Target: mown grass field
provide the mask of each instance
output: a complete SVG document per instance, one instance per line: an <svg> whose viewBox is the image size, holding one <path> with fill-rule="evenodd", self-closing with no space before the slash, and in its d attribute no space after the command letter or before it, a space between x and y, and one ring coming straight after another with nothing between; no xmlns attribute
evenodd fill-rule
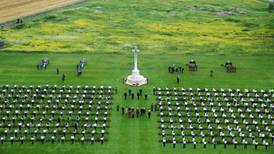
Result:
<svg viewBox="0 0 274 154"><path fill-rule="evenodd" d="M195 150L190 144L184 149L178 145L174 150L170 144L165 149L159 141L160 139L156 113L152 112L152 118L129 119L114 110L117 104L128 107L145 107L149 109L151 103L155 103L155 98L152 94L152 87L235 88L246 88L267 89L274 88L274 40L273 36L274 18L273 14L267 12L267 3L263 0L228 0L224 1L216 0L170 0L166 1L154 0L150 1L142 0L89 0L74 7L69 7L26 19L22 25L8 25L4 29L0 29L0 36L7 44L6 48L0 49L0 85L6 84L33 85L56 84L61 85L61 75L56 75L56 66L60 67L60 74L65 73L66 77L65 85L110 85L118 88L118 93L115 97L108 136L109 141L102 145L98 144L93 145L87 144L53 144L49 143L42 145L38 143L34 145L28 144L8 144L0 145L0 154L29 153L83 153L148 154L180 153L205 154L274 154L274 147L266 151L262 146L257 150L252 146L244 150L241 146L234 150L231 145L225 150L221 144L215 149L211 146L204 150L200 144ZM149 79L149 84L142 87L143 91L149 94L149 100L123 101L123 93L130 88L136 91L140 89L123 85L122 78L130 74L133 66L132 48L136 45L140 48L140 62L141 74ZM179 75L184 83L177 85L176 80L177 74L168 74L168 65L175 64L183 66L191 59L195 59L199 65L198 72L187 72ZM83 56L89 63L80 78L76 76L76 65ZM221 64L230 59L237 67L237 73L226 73ZM50 67L44 71L38 71L35 66L46 56L50 61ZM214 75L210 78L210 70L214 70Z"/></svg>
<svg viewBox="0 0 274 154"><path fill-rule="evenodd" d="M115 97L109 130L108 141L103 145L97 144L93 145L87 144L76 144L66 143L65 145L48 143L44 145L38 143L34 145L28 144L21 145L17 144L12 145L8 144L0 145L0 153L6 154L13 153L116 153L120 154L137 153L159 154L164 153L191 153L196 154L205 153L218 154L222 153L247 154L269 154L273 153L273 147L266 151L262 146L258 151L252 146L245 150L241 146L235 150L231 145L227 150L220 144L215 151L211 145L205 150L200 144L196 150L189 144L185 150L179 145L174 150L170 144L164 149L159 141L160 140L158 125L159 127L157 113L153 112L151 119L144 118L136 119L130 119L115 110L117 104L127 107L143 107L150 108L150 104L155 102L155 97L151 95L153 86L164 87L185 87L246 88L261 88L266 89L273 88L274 82L273 57L265 56L229 56L216 55L204 56L193 54L181 54L177 55L171 54L161 54L157 56L152 54L140 54L140 63L141 73L149 78L149 84L142 87L145 93L149 93L149 100L131 101L123 101L123 93L130 88L137 92L137 88L132 88L122 84L122 78L126 76L131 72L132 64L132 54L116 54L96 53L92 54L82 53L71 53L67 54L61 53L38 53L34 54L24 53L1 53L0 60L0 84L29 84L40 85L49 84L56 84L61 85L61 75L56 75L56 66L60 66L60 73L66 73L66 78L65 85L111 85L118 88L118 93ZM167 74L167 67L172 63L184 65L192 58L196 59L199 65L199 72L185 72L181 77L184 83L177 85L176 80L177 74ZM229 58L238 66L238 73L226 73L220 65ZM88 62L83 74L79 79L76 75L75 66L81 57L85 57ZM37 71L35 65L44 57L48 57L51 63L47 71ZM209 72L212 68L215 71L213 79L209 76Z"/></svg>

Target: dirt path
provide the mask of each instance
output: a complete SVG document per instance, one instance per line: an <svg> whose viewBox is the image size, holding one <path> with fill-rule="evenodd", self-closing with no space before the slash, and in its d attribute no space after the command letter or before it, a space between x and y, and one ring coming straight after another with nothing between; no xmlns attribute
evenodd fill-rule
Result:
<svg viewBox="0 0 274 154"><path fill-rule="evenodd" d="M0 23L1 23L13 20L20 17L24 17L47 11L75 3L80 1L82 0L1 0L0 3Z"/></svg>

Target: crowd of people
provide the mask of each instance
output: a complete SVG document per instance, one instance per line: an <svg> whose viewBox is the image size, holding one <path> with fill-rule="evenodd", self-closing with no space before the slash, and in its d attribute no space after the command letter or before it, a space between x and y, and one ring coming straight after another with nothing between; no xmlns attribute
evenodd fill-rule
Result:
<svg viewBox="0 0 274 154"><path fill-rule="evenodd" d="M132 101L133 100L135 99L135 95L133 91L130 89L129 88L128 92L125 92L124 95L124 100L130 99L130 97ZM148 94L144 93L146 94L143 94L143 90L141 89L139 89L136 94L136 97L138 101L142 96L146 101L148 98Z"/></svg>
<svg viewBox="0 0 274 154"><path fill-rule="evenodd" d="M175 88L171 89L167 88L154 88L154 93L157 97L157 101L159 105L159 120L161 132L159 133L162 137L163 146L166 146L167 143L171 143L175 149L176 144L182 144L184 148L188 144L192 144L195 149L197 144L202 144L206 148L208 144L212 144L215 149L217 144L223 144L225 149L228 145L233 145L235 149L241 144L245 149L249 145L253 145L256 149L260 146L264 146L266 150L270 146L274 146L274 136L273 131L274 119L273 115L274 107L273 100L274 98L273 89L266 90L244 89L246 90L234 89L199 89L201 88L194 89L190 88L186 89L183 88L179 89Z"/></svg>
<svg viewBox="0 0 274 154"><path fill-rule="evenodd" d="M135 107L123 107L122 105L121 109L119 105L117 105L117 112L121 112L119 111L121 110L122 115L126 115L130 118L148 117L149 119L151 116L151 112L154 110L148 110L144 107L138 108L140 107L133 108ZM128 91L126 92L124 92L124 101L128 100L129 98L132 101L136 99L136 100L140 100L142 97L145 101L148 100L148 94L145 93L144 94L142 89L138 89L135 95L132 89L128 89Z"/></svg>
<svg viewBox="0 0 274 154"><path fill-rule="evenodd" d="M0 86L0 137L0 143L3 144L9 142L12 144L16 142L23 144L30 141L33 144L38 142L43 144L47 142L55 143L56 142L62 143L67 142L76 143L74 142L86 143L84 142L92 143L99 142L103 144L106 140L107 130L109 126L109 118L113 95L118 91L113 87L79 86L75 87L71 86L61 86L63 87L44 85L46 86L12 86L7 85L3 86Z"/></svg>
<svg viewBox="0 0 274 154"><path fill-rule="evenodd" d="M142 108L126 107L121 107L121 111L122 115L127 115L129 119L130 118L133 118L146 117L150 118L151 116L151 110L146 111L148 110L147 109L143 107ZM117 107L117 112L120 112L120 108L118 104Z"/></svg>

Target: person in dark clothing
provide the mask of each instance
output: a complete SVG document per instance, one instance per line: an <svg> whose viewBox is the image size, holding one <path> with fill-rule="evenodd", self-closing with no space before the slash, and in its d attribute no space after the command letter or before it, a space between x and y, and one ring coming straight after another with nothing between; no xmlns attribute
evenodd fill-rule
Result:
<svg viewBox="0 0 274 154"><path fill-rule="evenodd" d="M131 114L132 114L131 108L127 108L128 117L131 118Z"/></svg>
<svg viewBox="0 0 274 154"><path fill-rule="evenodd" d="M139 89L139 93L141 97L142 95L142 89Z"/></svg>
<svg viewBox="0 0 274 154"><path fill-rule="evenodd" d="M139 92L137 92L137 98L139 101L140 96Z"/></svg>
<svg viewBox="0 0 274 154"><path fill-rule="evenodd" d="M136 110L136 115L138 119L140 112L139 108L138 107Z"/></svg>
<svg viewBox="0 0 274 154"><path fill-rule="evenodd" d="M131 110L131 115L133 119L135 115L135 109L133 107Z"/></svg>
<svg viewBox="0 0 274 154"><path fill-rule="evenodd" d="M141 115L142 117L145 113L145 109L143 108L141 108Z"/></svg>
<svg viewBox="0 0 274 154"><path fill-rule="evenodd" d="M177 84L181 83L180 82L180 79L178 75L177 77Z"/></svg>
<svg viewBox="0 0 274 154"><path fill-rule="evenodd" d="M57 67L56 70L57 75L59 75L59 67Z"/></svg>
<svg viewBox="0 0 274 154"><path fill-rule="evenodd" d="M145 100L147 100L148 96L148 94L143 95L145 96Z"/></svg>
<svg viewBox="0 0 274 154"><path fill-rule="evenodd" d="M132 93L131 95L132 101L134 98L134 93Z"/></svg>
<svg viewBox="0 0 274 154"><path fill-rule="evenodd" d="M146 109L144 107L144 115L146 115Z"/></svg>
<svg viewBox="0 0 274 154"><path fill-rule="evenodd" d="M20 19L18 17L16 20L16 24L19 24L20 23Z"/></svg>
<svg viewBox="0 0 274 154"><path fill-rule="evenodd" d="M125 112L125 108L123 106L121 110L122 110L122 114L123 116Z"/></svg>
<svg viewBox="0 0 274 154"><path fill-rule="evenodd" d="M162 142L164 147L165 147L166 143L166 139L163 138Z"/></svg>
<svg viewBox="0 0 274 154"><path fill-rule="evenodd" d="M127 93L125 91L124 96L125 101L127 98Z"/></svg>
<svg viewBox="0 0 274 154"><path fill-rule="evenodd" d="M116 107L117 112L119 112L119 105L117 105L117 109Z"/></svg>
<svg viewBox="0 0 274 154"><path fill-rule="evenodd" d="M180 65L179 69L179 73L182 73L182 67Z"/></svg>
<svg viewBox="0 0 274 154"><path fill-rule="evenodd" d="M66 81L65 80L65 74L63 74L62 77L62 82Z"/></svg>
<svg viewBox="0 0 274 154"><path fill-rule="evenodd" d="M131 96L132 91L130 88L128 91L129 96L130 94Z"/></svg>
<svg viewBox="0 0 274 154"><path fill-rule="evenodd" d="M173 66L171 72L172 73L176 72L175 71L175 68Z"/></svg>
<svg viewBox="0 0 274 154"><path fill-rule="evenodd" d="M211 70L210 73L210 77L213 77L213 70Z"/></svg>
<svg viewBox="0 0 274 154"><path fill-rule="evenodd" d="M151 116L151 112L152 111L148 110L148 118L152 117Z"/></svg>

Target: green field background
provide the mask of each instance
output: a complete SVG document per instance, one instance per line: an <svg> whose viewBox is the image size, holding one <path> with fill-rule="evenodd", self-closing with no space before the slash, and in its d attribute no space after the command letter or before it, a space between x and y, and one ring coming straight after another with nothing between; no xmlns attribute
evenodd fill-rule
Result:
<svg viewBox="0 0 274 154"><path fill-rule="evenodd" d="M14 154L25 153L30 154L45 153L68 154L72 153L151 154L182 153L203 154L274 154L273 146L266 151L262 146L256 151L252 145L246 149L241 146L236 149L230 146L225 150L221 144L215 149L210 145L204 150L200 144L195 150L190 143L185 150L179 143L174 150L171 144L164 148L160 142L157 113L153 112L151 119L146 118L130 119L115 110L117 104L126 107L143 107L150 108L151 103L155 103L155 98L152 94L152 87L233 88L274 89L274 40L273 36L274 22L273 13L267 13L267 1L263 0L165 0L88 0L83 3L25 19L23 25L16 25L9 23L5 28L0 30L0 38L5 41L6 47L0 49L0 85L11 84L24 85L38 85L53 84L62 85L61 78L63 72L66 76L65 85L110 85L118 88L118 93L115 97L112 113L108 138L108 142L102 144L55 144L47 143L43 145L39 143L32 144L6 144L0 145L0 154ZM143 92L149 94L149 98L146 102L143 98L138 101L123 100L123 93L130 89L136 91L140 88L133 88L123 84L122 79L131 73L133 65L133 58L132 49L136 45L140 50L140 66L141 74L148 78L149 84L142 87ZM81 77L76 76L76 66L83 57L89 62ZM167 67L173 64L184 66L185 70L184 74L169 74ZM228 60L232 61L237 67L237 73L227 73L221 65ZM40 71L36 70L36 64L40 63L42 58L49 58L50 64L47 70ZM188 72L186 65L192 58L198 62L198 72ZM176 83L177 75L182 81L181 85ZM56 75L56 67L60 67L60 75ZM214 75L210 78L210 70L214 70Z"/></svg>
<svg viewBox="0 0 274 154"><path fill-rule="evenodd" d="M267 150L262 147L255 151L253 145L245 149L241 146L234 150L232 145L225 150L222 145L218 145L216 150L210 145L204 150L200 144L197 149L194 149L190 143L185 150L179 143L174 150L170 144L165 149L159 141L160 138L156 112L153 112L151 119L146 118L130 119L115 110L117 104L126 107L145 107L149 109L151 103L155 103L155 98L152 94L152 87L198 87L202 88L206 87L211 88L243 88L268 89L273 88L274 82L273 57L265 56L219 56L221 55L210 56L190 54L162 54L158 55L150 54L140 54L140 63L141 73L149 79L149 84L142 87L144 93L149 93L149 98L146 102L142 97L139 101L123 100L123 93L129 89L133 89L135 93L139 88L133 88L122 84L122 78L131 73L131 69L133 65L132 58L133 54L85 54L77 53L67 54L45 53L28 54L26 53L1 53L0 60L0 84L35 85L55 84L62 85L61 79L61 75L56 75L56 67L60 67L60 74L65 73L66 77L65 85L111 85L118 88L118 93L115 97L112 113L108 138L110 140L102 145L98 144L92 145L88 143L71 145L71 143L61 144L54 144L48 143L44 145L40 143L35 143L35 145L27 144L22 145L18 144L12 145L8 143L0 146L0 153L6 154L13 153L115 153L119 154L138 153L153 153L157 154L164 153L193 153L197 154L204 153L221 154L219 153L256 154L273 153L273 147ZM187 72L179 75L183 82L179 86L176 82L177 74L169 74L167 68L171 64L175 64L184 66L192 58L196 60L199 67L197 72ZM232 61L238 66L238 73L226 73L221 65L228 59ZM81 77L77 77L75 67L81 57L85 57L88 63ZM36 70L36 65L44 57L50 58L50 65L47 70L43 71ZM210 78L209 71L214 69L214 76Z"/></svg>

